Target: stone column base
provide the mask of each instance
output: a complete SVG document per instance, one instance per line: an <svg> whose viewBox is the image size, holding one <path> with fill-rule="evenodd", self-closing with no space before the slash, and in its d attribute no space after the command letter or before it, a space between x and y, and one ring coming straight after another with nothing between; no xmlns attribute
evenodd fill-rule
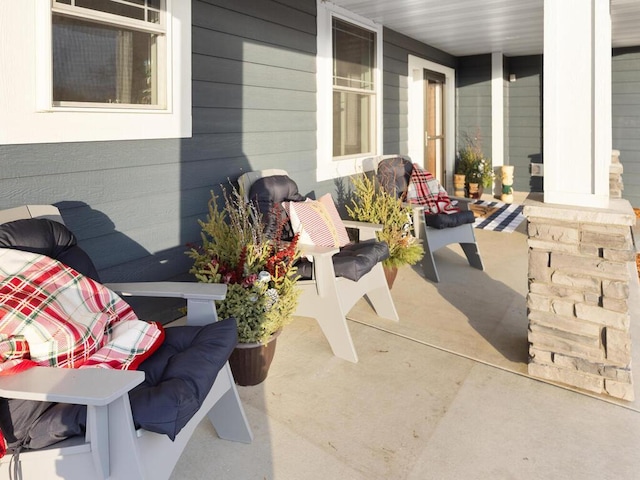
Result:
<svg viewBox="0 0 640 480"><path fill-rule="evenodd" d="M635 250L630 228L636 221L633 210L626 200L612 198L609 209L594 209L541 203L530 199L525 202L524 213L528 220L529 272L528 314L529 326L529 374L589 391L631 401L634 397L631 369L631 348L629 298L630 281L638 282L630 276L635 272Z"/></svg>

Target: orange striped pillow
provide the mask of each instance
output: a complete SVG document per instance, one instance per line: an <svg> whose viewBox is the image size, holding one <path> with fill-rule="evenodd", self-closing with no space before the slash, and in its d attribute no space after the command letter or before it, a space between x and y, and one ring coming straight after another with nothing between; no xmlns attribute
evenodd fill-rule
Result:
<svg viewBox="0 0 640 480"><path fill-rule="evenodd" d="M330 247L342 247L349 243L349 238L345 227L338 213L331 195L327 193L317 200L308 200L304 202L289 202L288 209L291 223L293 231L300 234L299 242L303 244Z"/></svg>

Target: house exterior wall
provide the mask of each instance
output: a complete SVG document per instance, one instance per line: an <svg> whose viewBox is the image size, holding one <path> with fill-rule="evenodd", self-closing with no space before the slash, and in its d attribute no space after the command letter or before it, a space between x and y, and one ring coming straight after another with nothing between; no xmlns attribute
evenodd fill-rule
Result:
<svg viewBox="0 0 640 480"><path fill-rule="evenodd" d="M217 0L192 0L192 94L193 137L182 139L10 145L0 145L0 209L24 204L53 203L58 205L66 222L95 262L104 281L132 281L169 279L184 273L191 263L184 253L187 243L200 241L198 219L205 218L211 189L249 170L284 167L296 179L303 193L319 194L337 191L333 181L315 182L316 152L316 0L245 1ZM406 152L407 130L407 57L409 53L452 66L456 58L386 29L385 34L384 126L385 152Z"/></svg>
<svg viewBox="0 0 640 480"><path fill-rule="evenodd" d="M635 207L640 207L640 47L620 49L614 49L612 55L612 102L613 148L620 151L620 161L624 167L623 179L624 189L621 195Z"/></svg>
<svg viewBox="0 0 640 480"><path fill-rule="evenodd" d="M458 60L453 56L434 48L423 44L390 29L384 29L383 33L384 43L384 91L384 111L383 122L384 136L383 153L408 155L408 56L412 55L455 69Z"/></svg>
<svg viewBox="0 0 640 480"><path fill-rule="evenodd" d="M506 76L515 75L515 81L508 82L505 93L505 113L507 121L505 125L505 148L507 163L514 166L514 190L528 192L542 192L542 177L536 176L530 176L531 163L542 163L542 56L507 57L506 66Z"/></svg>
<svg viewBox="0 0 640 480"><path fill-rule="evenodd" d="M456 116L457 146L458 150L465 146L465 139L467 135L471 138L477 138L481 142L482 150L487 157L491 157L492 122L491 85L491 54L459 58L456 74Z"/></svg>
<svg viewBox="0 0 640 480"><path fill-rule="evenodd" d="M248 1L192 1L193 80L193 137L183 139L18 145L0 145L0 209L35 203L54 203L59 206L66 222L95 262L104 281L162 280L187 272L191 262L184 254L187 243L200 241L198 219L205 218L211 188L248 170L267 168L287 168L294 177L310 183L315 169L315 99L316 5L314 0Z"/></svg>
<svg viewBox="0 0 640 480"><path fill-rule="evenodd" d="M515 165L514 186L515 191L543 192L543 177L530 176L531 164L542 162L542 129L543 123L542 98L542 56L507 57L505 63L505 78L515 73L515 81L506 83L505 92L505 164ZM623 179L624 187L622 197L626 199L635 207L640 207L640 83L640 47L612 50L612 106L613 148L620 151L620 160L624 169ZM489 139L490 131L490 55L459 58L457 73L457 116L458 148L462 145L462 134L480 129L484 153L491 156Z"/></svg>

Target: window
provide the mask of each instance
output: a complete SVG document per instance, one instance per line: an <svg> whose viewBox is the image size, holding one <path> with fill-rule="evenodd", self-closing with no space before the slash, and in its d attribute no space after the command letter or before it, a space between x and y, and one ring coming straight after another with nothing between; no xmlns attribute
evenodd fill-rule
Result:
<svg viewBox="0 0 640 480"><path fill-rule="evenodd" d="M382 109L381 81L382 61L382 34L381 27L330 4L319 1L318 6L318 161L317 180L324 180L352 174L361 171L364 160L381 153Z"/></svg>
<svg viewBox="0 0 640 480"><path fill-rule="evenodd" d="M165 37L163 1L159 0L118 1L114 0L53 0L52 28L53 106L89 105L116 107L144 106L162 108L166 105L164 83L159 80L165 77L164 61L166 44Z"/></svg>
<svg viewBox="0 0 640 480"><path fill-rule="evenodd" d="M0 48L0 62L3 66L3 93L0 97L0 144L13 144L170 138L191 137L191 2L179 0L32 0L12 3L5 8L0 23L4 36L21 48Z"/></svg>
<svg viewBox="0 0 640 480"><path fill-rule="evenodd" d="M333 51L333 158L362 154L370 154L374 151L375 123L373 116L375 112L375 33L333 17L332 31Z"/></svg>

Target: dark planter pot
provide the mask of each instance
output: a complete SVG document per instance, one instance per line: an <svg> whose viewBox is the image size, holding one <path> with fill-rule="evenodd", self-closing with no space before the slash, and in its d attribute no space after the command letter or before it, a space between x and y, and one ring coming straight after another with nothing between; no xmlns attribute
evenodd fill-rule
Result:
<svg viewBox="0 0 640 480"><path fill-rule="evenodd" d="M483 188L482 184L473 184L467 183L465 189L465 197L475 199L480 199L483 193Z"/></svg>
<svg viewBox="0 0 640 480"><path fill-rule="evenodd" d="M229 362L236 384L243 386L252 386L263 382L266 378L275 353L276 341L281 331L274 333L266 344L258 343L239 343L233 351L229 358Z"/></svg>

